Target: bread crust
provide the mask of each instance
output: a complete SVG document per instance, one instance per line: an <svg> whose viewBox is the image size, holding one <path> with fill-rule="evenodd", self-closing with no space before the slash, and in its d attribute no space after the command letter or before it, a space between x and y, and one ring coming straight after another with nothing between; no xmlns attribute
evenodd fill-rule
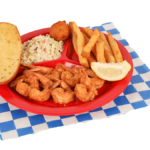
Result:
<svg viewBox="0 0 150 150"><path fill-rule="evenodd" d="M16 60L17 66L16 68L10 77L10 78L7 79L3 81L0 79L0 85L7 84L13 80L16 76L18 72L20 66L21 60L22 44L20 34L16 26L10 23L4 22L0 22L0 28L2 25L4 29L6 25L6 29L8 26L13 30L14 30L15 35L14 33L13 37L14 35L17 39L16 43L14 42L17 46L17 50L15 49L19 60ZM9 31L8 33L5 37L5 40L7 40L9 35ZM0 34L0 38L1 40L2 36L5 36L2 34ZM1 53L5 53L5 51L1 51ZM4 42L0 40L0 45L1 43L2 42ZM11 49L11 51L14 51L14 49ZM0 65L2 65L1 63ZM1 69L0 71L2 71ZM7 45L6 46L7 48Z"/></svg>

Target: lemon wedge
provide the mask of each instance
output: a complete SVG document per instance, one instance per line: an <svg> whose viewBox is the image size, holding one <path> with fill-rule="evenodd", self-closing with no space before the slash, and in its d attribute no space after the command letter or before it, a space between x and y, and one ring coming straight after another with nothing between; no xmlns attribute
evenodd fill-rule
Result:
<svg viewBox="0 0 150 150"><path fill-rule="evenodd" d="M117 81L123 79L127 74L130 70L131 69L131 65L125 60L123 62L117 63L106 63L96 62L92 62L91 65L92 70L96 73L97 76L107 81Z"/></svg>

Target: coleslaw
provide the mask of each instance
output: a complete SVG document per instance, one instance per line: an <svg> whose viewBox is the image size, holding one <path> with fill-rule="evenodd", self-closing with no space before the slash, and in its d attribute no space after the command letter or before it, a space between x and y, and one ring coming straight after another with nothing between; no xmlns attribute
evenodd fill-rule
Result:
<svg viewBox="0 0 150 150"><path fill-rule="evenodd" d="M40 35L35 37L30 40L27 41L22 44L22 50L21 63L31 64L44 61L50 60L54 60L59 58L60 57L63 50L64 42L62 41L57 41L52 38L51 38L49 34L45 35Z"/></svg>

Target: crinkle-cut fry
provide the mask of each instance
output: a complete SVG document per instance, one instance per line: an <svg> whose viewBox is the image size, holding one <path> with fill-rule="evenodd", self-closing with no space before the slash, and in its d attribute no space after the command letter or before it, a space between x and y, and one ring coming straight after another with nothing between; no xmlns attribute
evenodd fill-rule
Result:
<svg viewBox="0 0 150 150"><path fill-rule="evenodd" d="M113 54L117 63L119 62L123 62L123 58L117 43L114 39L111 33L109 31L108 33L108 40L110 44Z"/></svg>
<svg viewBox="0 0 150 150"><path fill-rule="evenodd" d="M104 42L102 41L98 41L96 44L96 49L97 57L97 61L100 62L106 63L104 52Z"/></svg>
<svg viewBox="0 0 150 150"><path fill-rule="evenodd" d="M86 45L89 41L89 37L85 34L82 32L83 36L84 36L85 44ZM96 46L95 44L92 50L92 52L96 58L97 53L96 55ZM89 57L90 57L90 56L89 55Z"/></svg>
<svg viewBox="0 0 150 150"><path fill-rule="evenodd" d="M82 54L81 53L82 57L87 58L89 57L90 53L97 41L99 37L99 32L97 28L96 28L93 33L90 39L89 38L89 42L83 47Z"/></svg>
<svg viewBox="0 0 150 150"><path fill-rule="evenodd" d="M78 27L75 22L69 22L69 26L72 33L72 40L74 48L78 56L80 64L84 67L89 68L89 64L87 59L82 57L81 55L83 47L84 47L85 43L84 38L82 33Z"/></svg>
<svg viewBox="0 0 150 150"><path fill-rule="evenodd" d="M113 54L110 46L105 36L101 31L100 33L100 37L103 42L104 42L108 49L111 53L112 54Z"/></svg>

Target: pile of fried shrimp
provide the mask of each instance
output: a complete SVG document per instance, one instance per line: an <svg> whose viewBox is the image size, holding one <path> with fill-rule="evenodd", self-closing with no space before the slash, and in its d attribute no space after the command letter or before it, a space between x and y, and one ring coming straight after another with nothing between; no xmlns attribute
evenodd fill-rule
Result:
<svg viewBox="0 0 150 150"><path fill-rule="evenodd" d="M51 95L55 103L62 104L66 104L75 100L75 96L80 100L83 102L87 102L93 100L98 93L97 90L103 86L105 81L101 79L90 69L85 68L81 66L77 66L75 65L70 68L62 64L57 64L55 68L46 67L40 66L36 66L28 64L23 64L23 62L20 66L23 70L22 74L16 78L10 83L10 87L15 89L20 95L27 97L36 101L41 101L39 102L50 100Z"/></svg>

